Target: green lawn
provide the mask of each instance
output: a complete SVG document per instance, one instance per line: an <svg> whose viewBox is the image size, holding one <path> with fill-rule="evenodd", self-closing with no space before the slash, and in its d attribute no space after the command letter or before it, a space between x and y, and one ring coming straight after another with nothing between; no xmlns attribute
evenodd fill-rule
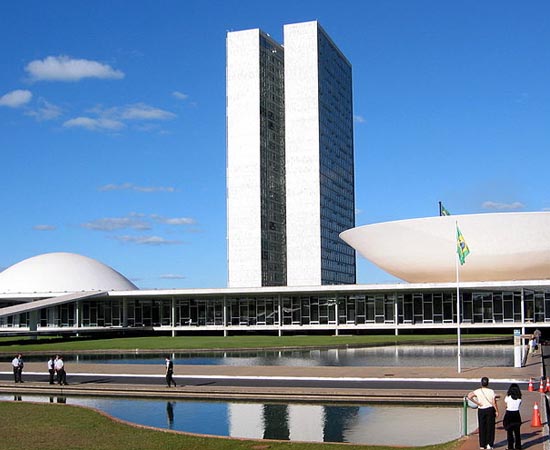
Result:
<svg viewBox="0 0 550 450"><path fill-rule="evenodd" d="M386 447L329 444L277 442L211 438L136 427L113 420L95 411L85 408L70 405L21 403L17 402L0 402L1 431L0 450L38 449L43 450L55 449L72 450L188 450L264 450L308 450L323 449L342 450L389 449ZM436 450L454 450L458 448L459 440L445 444L422 447L417 449Z"/></svg>
<svg viewBox="0 0 550 450"><path fill-rule="evenodd" d="M253 335L220 337L222 336L180 336L176 337L160 336L102 339L62 338L40 337L35 341L28 338L0 338L0 352L12 353L17 352L60 352L124 350L130 351L139 350L181 351L203 349L248 349L298 347L332 347L349 345L356 346L368 346L401 343L430 343L441 342L452 343L456 342L456 335L403 335L399 336L389 335L305 336L265 336ZM470 339L486 339L498 337L511 337L507 335L469 335L461 337L465 343Z"/></svg>

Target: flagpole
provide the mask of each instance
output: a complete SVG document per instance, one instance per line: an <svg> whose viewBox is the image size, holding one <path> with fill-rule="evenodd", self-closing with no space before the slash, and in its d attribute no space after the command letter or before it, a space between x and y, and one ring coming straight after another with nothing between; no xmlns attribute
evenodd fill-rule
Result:
<svg viewBox="0 0 550 450"><path fill-rule="evenodd" d="M457 355L458 369L458 373L461 373L461 339L460 316L461 316L460 303L459 277L458 257L457 255L455 264L456 266L456 285L457 307Z"/></svg>
<svg viewBox="0 0 550 450"><path fill-rule="evenodd" d="M455 260L456 268L456 292L457 336L457 351L458 373L462 372L461 371L461 315L460 300L459 277L459 260L462 266L465 262L465 258L469 255L470 251L458 226L458 220L455 221L456 226L457 250L457 256Z"/></svg>
<svg viewBox="0 0 550 450"><path fill-rule="evenodd" d="M459 257L458 252L455 258L456 276L456 294L457 300L456 298L457 321L457 355L458 373L461 373L461 334L460 321L461 317L460 302L459 276L459 266L458 261ZM456 220L456 227L458 231L458 223Z"/></svg>

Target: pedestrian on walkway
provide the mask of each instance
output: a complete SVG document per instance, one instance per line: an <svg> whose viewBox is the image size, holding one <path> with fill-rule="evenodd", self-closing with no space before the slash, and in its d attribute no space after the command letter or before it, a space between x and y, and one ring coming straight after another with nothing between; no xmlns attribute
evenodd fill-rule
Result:
<svg viewBox="0 0 550 450"><path fill-rule="evenodd" d="M522 450L520 429L522 421L520 414L520 408L522 395L518 384L514 383L510 385L504 400L506 407L506 411L503 420L503 426L507 433L507 450Z"/></svg>
<svg viewBox="0 0 550 450"><path fill-rule="evenodd" d="M14 377L14 382L17 383L23 383L22 378L22 373L24 365L22 357L22 354L19 353L14 357L12 361L12 365Z"/></svg>
<svg viewBox="0 0 550 450"><path fill-rule="evenodd" d="M535 341L536 345L540 345L541 343L541 335L542 335L541 331L537 328L533 333L533 337Z"/></svg>
<svg viewBox="0 0 550 450"><path fill-rule="evenodd" d="M52 385L54 384L55 368L55 361L53 356L51 356L48 361L47 364L47 366L49 374L49 384Z"/></svg>
<svg viewBox="0 0 550 450"><path fill-rule="evenodd" d="M489 379L486 377L482 377L481 382L481 387L470 393L466 397L478 405L478 416L479 438L480 450L483 449L492 450L494 446L495 434L495 428L496 418L499 414L495 392L489 388Z"/></svg>
<svg viewBox="0 0 550 450"><path fill-rule="evenodd" d="M174 387L176 387L176 383L174 379L173 378L173 363L171 359L167 356L165 360L166 366L166 382L168 387L171 387L172 382L174 385Z"/></svg>
<svg viewBox="0 0 550 450"><path fill-rule="evenodd" d="M58 355L57 359L55 363L55 369L57 374L58 384L61 385L66 385L68 384L66 380L66 373L63 358L61 355Z"/></svg>

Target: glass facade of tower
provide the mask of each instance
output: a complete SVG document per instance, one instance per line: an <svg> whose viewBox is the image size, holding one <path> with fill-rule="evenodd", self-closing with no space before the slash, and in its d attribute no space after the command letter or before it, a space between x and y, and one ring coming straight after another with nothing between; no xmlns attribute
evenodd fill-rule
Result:
<svg viewBox="0 0 550 450"><path fill-rule="evenodd" d="M355 227L353 129L352 84L351 66L319 26L318 39L319 113L320 202L321 222L321 272L322 284L352 284L356 282L355 250L339 238L340 232Z"/></svg>
<svg viewBox="0 0 550 450"><path fill-rule="evenodd" d="M260 148L261 188L261 246L262 286L279 286L286 285L286 240L285 183L285 151L284 128L284 54L281 46L271 40L268 36L260 34Z"/></svg>

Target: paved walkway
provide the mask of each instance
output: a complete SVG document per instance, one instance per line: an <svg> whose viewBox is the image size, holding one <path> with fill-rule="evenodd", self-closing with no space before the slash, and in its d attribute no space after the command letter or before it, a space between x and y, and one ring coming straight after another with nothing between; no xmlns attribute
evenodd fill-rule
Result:
<svg viewBox="0 0 550 450"><path fill-rule="evenodd" d="M495 367L465 368L459 374L456 368L435 367L314 367L264 366L249 367L233 366L222 366L176 365L175 379L179 377L253 379L272 379L285 380L283 385L259 388L243 384L236 386L218 386L209 383L195 384L169 389L164 385L164 365L161 359L158 365L110 364L85 364L67 363L69 386L51 386L45 382L47 378L45 367L46 363L29 363L25 365L24 377L34 373L43 377L15 385L6 375L0 383L0 392L28 394L125 396L220 399L253 399L276 400L287 399L315 402L339 401L344 402L384 401L402 403L409 401L418 403L435 402L460 402L465 393L464 388L465 383L473 389L478 386L482 376L489 377L501 399L499 403L501 414L498 420L495 447L503 450L507 447L506 432L502 427L502 419L505 409L503 400L508 383L517 382L522 386L523 398L521 413L524 422L522 427L523 449L550 450L546 444L548 440L548 427L545 408L546 394L528 391L526 387L530 378L536 379L535 390L543 372L542 359L540 355L530 355L525 368ZM293 381L305 379L328 380L395 381L397 385L391 389L315 388L293 385ZM411 388L413 381L448 382L445 389L436 391ZM477 450L479 446L477 432L464 438L460 450ZM530 427L535 402L539 405L543 427ZM95 379L84 382L76 378L71 383L71 374L91 375ZM143 384L143 377L158 377L159 383ZM11 374L9 362L0 367L0 373ZM131 376L133 381L121 383L122 376Z"/></svg>
<svg viewBox="0 0 550 450"><path fill-rule="evenodd" d="M547 450L550 448L549 443L549 436L548 421L546 411L546 394L541 393L537 390L531 393L526 389L522 389L522 397L521 414L523 423L521 428L522 442L522 448L533 450ZM497 420L495 439L495 448L502 449L507 449L507 433L502 425L502 421L505 411L504 397L507 391L495 391L501 397L498 403L499 407L499 416ZM529 355L525 372L528 378L532 377L536 381L534 384L534 389L538 389L540 385L538 382L543 373L543 363L541 354ZM460 450L479 450L479 437L477 431L464 438ZM534 412L534 408L536 402L539 409L542 427L531 427ZM502 368L503 371L508 371L508 368Z"/></svg>

